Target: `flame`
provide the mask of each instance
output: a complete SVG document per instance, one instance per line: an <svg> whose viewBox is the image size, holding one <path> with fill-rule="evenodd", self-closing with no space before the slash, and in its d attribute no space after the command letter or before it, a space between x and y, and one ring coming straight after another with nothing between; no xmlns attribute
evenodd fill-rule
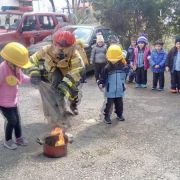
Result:
<svg viewBox="0 0 180 180"><path fill-rule="evenodd" d="M55 147L58 146L64 145L65 143L63 132L63 129L58 127L54 128L51 132L52 137L54 135L59 135L59 140L56 142Z"/></svg>

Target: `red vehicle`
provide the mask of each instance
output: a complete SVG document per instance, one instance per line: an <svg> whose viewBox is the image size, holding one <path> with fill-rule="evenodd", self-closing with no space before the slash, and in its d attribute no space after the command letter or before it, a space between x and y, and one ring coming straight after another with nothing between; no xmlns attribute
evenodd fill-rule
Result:
<svg viewBox="0 0 180 180"><path fill-rule="evenodd" d="M47 36L53 33L55 26L58 25L61 27L67 25L68 23L68 18L63 14L53 13L47 12L49 13L28 13L12 12L6 11L4 12L0 12L0 49L6 44L9 42L16 41L14 42L19 42L25 45L26 47L32 44L34 44L41 41Z"/></svg>

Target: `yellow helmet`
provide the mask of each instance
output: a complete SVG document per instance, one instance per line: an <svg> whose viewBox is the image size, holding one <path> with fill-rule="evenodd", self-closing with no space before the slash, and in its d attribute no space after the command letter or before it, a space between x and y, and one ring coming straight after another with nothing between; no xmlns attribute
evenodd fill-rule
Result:
<svg viewBox="0 0 180 180"><path fill-rule="evenodd" d="M121 60L124 59L123 52L120 46L115 44L111 45L110 46L108 49L106 54L107 60L113 63L117 63L116 62Z"/></svg>
<svg viewBox="0 0 180 180"><path fill-rule="evenodd" d="M8 43L1 51L0 54L5 60L10 62L15 65L22 68L27 68L31 66L30 59L29 61L28 51L22 44L15 42L10 42L12 43Z"/></svg>

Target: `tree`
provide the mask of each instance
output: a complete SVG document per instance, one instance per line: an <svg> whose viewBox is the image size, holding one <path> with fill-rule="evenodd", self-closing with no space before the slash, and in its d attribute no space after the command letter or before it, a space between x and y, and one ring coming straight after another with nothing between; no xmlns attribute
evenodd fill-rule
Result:
<svg viewBox="0 0 180 180"><path fill-rule="evenodd" d="M51 4L53 11L54 12L55 12L55 8L54 1L53 0L49 0Z"/></svg>
<svg viewBox="0 0 180 180"><path fill-rule="evenodd" d="M126 46L130 36L133 34L139 34L145 31L148 35L148 38L153 41L160 38L170 30L168 29L172 29L173 23L178 22L178 10L177 5L179 2L179 0L120 0L93 0L93 7L95 11L95 15L98 20L103 24L111 27L116 32L121 35L121 40L122 44ZM169 17L171 24L166 22Z"/></svg>

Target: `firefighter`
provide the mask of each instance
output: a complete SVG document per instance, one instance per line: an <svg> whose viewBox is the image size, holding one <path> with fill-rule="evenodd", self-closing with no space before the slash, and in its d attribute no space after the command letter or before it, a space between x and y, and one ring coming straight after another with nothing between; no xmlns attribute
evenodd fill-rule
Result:
<svg viewBox="0 0 180 180"><path fill-rule="evenodd" d="M79 100L78 97L78 91L79 93L78 87L81 77L81 72L83 71L84 67L84 63L76 47L76 42L74 34L68 31L59 31L61 30L54 32L53 39L53 43L49 45L47 45L43 47L38 51L30 57L31 61L35 66L30 71L30 75L32 76L36 76L41 75L41 78L43 75L44 80L45 80L51 83L52 88L56 89L62 95L67 97L70 103L70 108L75 115L79 114L78 113L77 104ZM42 64L42 58L44 62Z"/></svg>

